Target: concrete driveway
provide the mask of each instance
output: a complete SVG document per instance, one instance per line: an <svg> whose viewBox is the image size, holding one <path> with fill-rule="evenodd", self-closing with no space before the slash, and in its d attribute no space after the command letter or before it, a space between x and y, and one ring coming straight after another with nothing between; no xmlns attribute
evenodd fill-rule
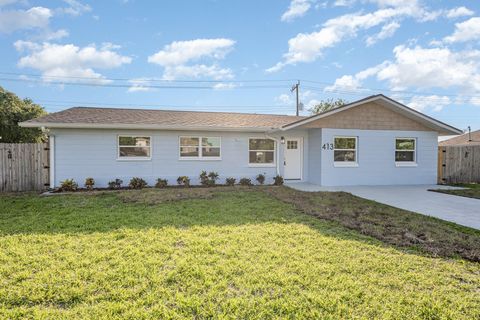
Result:
<svg viewBox="0 0 480 320"><path fill-rule="evenodd" d="M341 191L348 192L360 197L403 209L435 217L473 228L480 229L480 200L428 191L428 189L453 188L445 186L433 185L388 186L354 186L332 187L326 187L305 183L291 183L287 186L303 191Z"/></svg>

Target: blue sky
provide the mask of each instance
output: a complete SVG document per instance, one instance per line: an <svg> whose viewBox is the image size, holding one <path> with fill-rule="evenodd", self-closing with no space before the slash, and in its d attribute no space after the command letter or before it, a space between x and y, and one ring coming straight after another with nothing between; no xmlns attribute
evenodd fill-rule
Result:
<svg viewBox="0 0 480 320"><path fill-rule="evenodd" d="M431 116L463 129L470 125L474 129L480 129L480 4L476 1L366 0L341 0L185 1L66 1L0 0L0 40L1 46L0 85L22 97L29 97L52 113L75 105L131 107L294 114L294 97L289 89L299 78L301 99L307 108L323 98L338 98L353 101L372 94L383 93Z"/></svg>

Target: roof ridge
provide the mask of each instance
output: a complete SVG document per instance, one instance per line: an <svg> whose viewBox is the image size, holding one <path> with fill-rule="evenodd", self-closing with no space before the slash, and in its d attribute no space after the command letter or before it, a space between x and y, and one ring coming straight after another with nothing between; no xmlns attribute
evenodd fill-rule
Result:
<svg viewBox="0 0 480 320"><path fill-rule="evenodd" d="M271 116L292 117L296 117L305 118L309 116L301 116L281 114L254 113L242 112L215 111L199 111L183 110L161 109L155 109L133 108L127 108L105 107L96 107L80 106L70 107L70 108L55 112L54 113L66 111L73 109L98 109L102 110L106 109L113 110L121 110L144 111L156 111L171 112L194 113L202 113L225 114L231 114L250 115Z"/></svg>

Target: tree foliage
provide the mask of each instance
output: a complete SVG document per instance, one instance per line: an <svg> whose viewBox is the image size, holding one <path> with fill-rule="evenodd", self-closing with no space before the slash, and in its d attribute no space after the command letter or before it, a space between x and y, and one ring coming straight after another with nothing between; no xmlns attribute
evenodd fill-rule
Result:
<svg viewBox="0 0 480 320"><path fill-rule="evenodd" d="M316 114L328 111L335 108L342 106L348 103L347 101L340 98L335 100L333 99L328 99L320 101L320 103L316 104L313 108L309 109L312 114Z"/></svg>
<svg viewBox="0 0 480 320"><path fill-rule="evenodd" d="M20 99L17 95L0 87L0 142L5 143L29 143L40 142L44 140L45 136L39 128L23 128L17 125L20 122L25 121L42 116L47 114L45 110L40 105L33 103L33 101L29 99Z"/></svg>

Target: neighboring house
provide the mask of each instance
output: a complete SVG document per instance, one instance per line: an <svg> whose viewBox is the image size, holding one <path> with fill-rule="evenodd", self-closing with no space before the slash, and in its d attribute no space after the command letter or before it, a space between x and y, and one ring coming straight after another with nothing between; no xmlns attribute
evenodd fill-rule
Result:
<svg viewBox="0 0 480 320"><path fill-rule="evenodd" d="M450 135L463 133L457 129L423 114L382 95L375 95L314 116L307 117L255 114L150 110L76 107L21 123L22 127L42 127L48 130L50 136L51 168L52 187L58 186L63 179L72 178L81 184L86 177L93 177L99 186L106 186L109 181L119 177L126 183L133 177L142 177L151 185L159 178L167 178L170 184L175 184L178 176L188 175L194 183L198 183L198 176L202 170L218 172L222 180L228 177L247 177L252 179L260 173L265 173L269 182L277 173L287 180L308 182L327 186L352 185L436 184L438 135Z"/></svg>
<svg viewBox="0 0 480 320"><path fill-rule="evenodd" d="M466 133L456 137L450 138L450 139L439 142L439 146L459 146L476 145L480 145L480 130L478 130L470 133Z"/></svg>

